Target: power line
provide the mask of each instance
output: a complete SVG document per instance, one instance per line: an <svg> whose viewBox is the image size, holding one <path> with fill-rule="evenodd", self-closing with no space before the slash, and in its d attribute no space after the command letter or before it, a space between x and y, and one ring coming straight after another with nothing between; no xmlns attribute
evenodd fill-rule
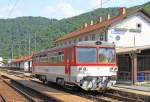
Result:
<svg viewBox="0 0 150 102"><path fill-rule="evenodd" d="M8 7L9 7L12 1L10 0L8 0Z"/></svg>
<svg viewBox="0 0 150 102"><path fill-rule="evenodd" d="M14 5L11 9L9 13L7 18L9 18L13 12L15 8L19 1L20 0L16 0ZM12 0L8 0L10 1Z"/></svg>
<svg viewBox="0 0 150 102"><path fill-rule="evenodd" d="M85 9L88 11L86 12L91 11L92 11L98 8L102 8L104 4L108 3L108 2L112 0L104 0L106 1L101 0L99 4L89 9Z"/></svg>

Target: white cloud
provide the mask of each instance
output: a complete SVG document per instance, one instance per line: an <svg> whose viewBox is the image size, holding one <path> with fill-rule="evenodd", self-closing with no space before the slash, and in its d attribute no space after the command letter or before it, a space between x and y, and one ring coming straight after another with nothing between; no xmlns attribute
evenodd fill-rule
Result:
<svg viewBox="0 0 150 102"><path fill-rule="evenodd" d="M99 8L101 5L101 0L90 0L90 5L91 3L92 8ZM105 2L105 0L102 1Z"/></svg>
<svg viewBox="0 0 150 102"><path fill-rule="evenodd" d="M13 7L11 6L1 6L0 9L0 18L13 18L18 17L23 15L20 9L21 8L15 8L12 10Z"/></svg>
<svg viewBox="0 0 150 102"><path fill-rule="evenodd" d="M50 18L55 18L60 19L74 16L82 13L82 11L80 10L75 10L69 3L61 2L60 3L56 3L58 4L52 6L52 5L45 7L42 11L42 16L44 16Z"/></svg>

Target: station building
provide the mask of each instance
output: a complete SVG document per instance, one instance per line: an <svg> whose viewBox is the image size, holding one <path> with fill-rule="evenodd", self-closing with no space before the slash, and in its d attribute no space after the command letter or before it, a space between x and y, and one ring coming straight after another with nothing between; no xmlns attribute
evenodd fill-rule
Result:
<svg viewBox="0 0 150 102"><path fill-rule="evenodd" d="M23 56L22 57L14 59L11 63L11 67L19 70L26 71L31 71L32 65L32 60L33 54L29 55Z"/></svg>
<svg viewBox="0 0 150 102"><path fill-rule="evenodd" d="M150 80L150 39L150 15L142 9L139 9L131 12L127 12L125 8L121 8L120 11L120 15L119 15L115 17L111 17L111 15L107 14L107 19L105 20L104 21L102 17L99 17L99 21L95 24L94 25L92 20L90 24L85 23L84 27L77 30L69 33L62 37L57 40L56 41L56 46L62 46L70 44L73 44L82 41L91 41L89 40L96 41L98 40L103 41L107 41L113 43L115 43L116 47L117 55L117 59L119 68L118 75L118 80L123 81L128 81L134 83L138 81L139 81L140 77L139 76L141 73L145 75L145 80Z"/></svg>

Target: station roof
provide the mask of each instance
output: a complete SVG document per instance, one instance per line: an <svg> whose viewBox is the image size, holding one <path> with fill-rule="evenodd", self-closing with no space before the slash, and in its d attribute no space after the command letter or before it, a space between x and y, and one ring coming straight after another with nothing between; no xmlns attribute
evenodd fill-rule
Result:
<svg viewBox="0 0 150 102"><path fill-rule="evenodd" d="M14 59L12 62L13 63L21 62L32 59L33 55L33 54L29 55L26 55L19 58Z"/></svg>
<svg viewBox="0 0 150 102"><path fill-rule="evenodd" d="M111 25L112 24L117 22L118 21L122 20L126 17L138 12L141 12L148 16L150 19L150 15L141 8L140 9L134 10L134 11L119 15L120 16L113 17L108 20L103 21L92 25L88 25L88 26L77 30L69 33L62 37L56 40L56 42L63 41L71 38L76 37L84 33L92 31L97 29L104 28L105 28Z"/></svg>

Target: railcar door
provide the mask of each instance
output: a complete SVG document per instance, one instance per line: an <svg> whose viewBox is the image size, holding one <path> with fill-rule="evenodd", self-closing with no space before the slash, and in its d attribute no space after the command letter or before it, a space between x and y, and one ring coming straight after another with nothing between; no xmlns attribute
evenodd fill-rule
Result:
<svg viewBox="0 0 150 102"><path fill-rule="evenodd" d="M71 69L71 48L67 48L66 51L66 55L65 68L65 73L67 76L66 80L67 78L67 81L70 81L71 71L70 67Z"/></svg>

